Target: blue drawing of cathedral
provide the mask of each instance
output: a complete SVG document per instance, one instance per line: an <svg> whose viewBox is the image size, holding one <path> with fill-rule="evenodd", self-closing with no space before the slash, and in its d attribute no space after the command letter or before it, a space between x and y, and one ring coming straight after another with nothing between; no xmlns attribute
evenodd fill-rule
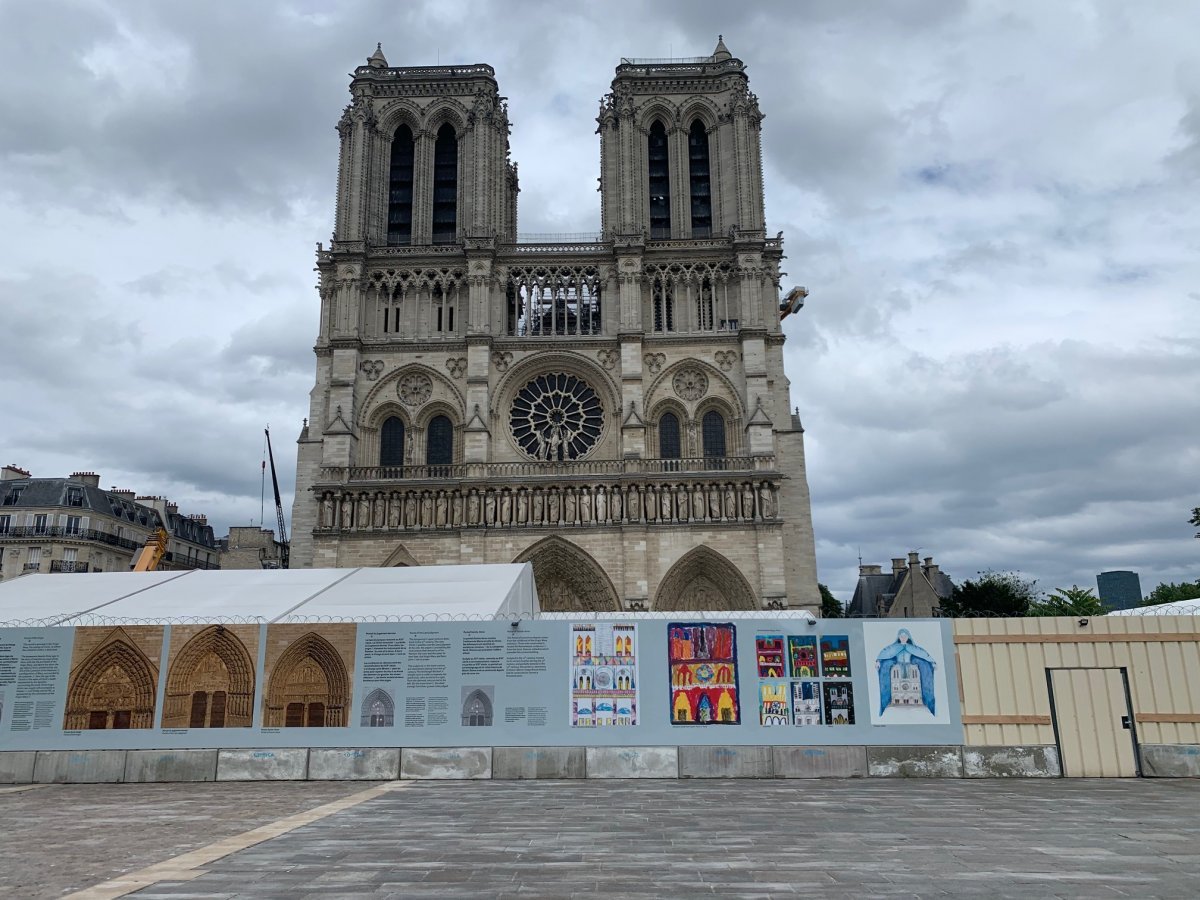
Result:
<svg viewBox="0 0 1200 900"><path fill-rule="evenodd" d="M912 708L924 706L931 714L936 715L936 701L934 681L934 673L937 663L929 652L914 643L909 629L901 628L898 633L896 641L881 650L877 657L876 665L879 682L880 716L889 708Z"/></svg>

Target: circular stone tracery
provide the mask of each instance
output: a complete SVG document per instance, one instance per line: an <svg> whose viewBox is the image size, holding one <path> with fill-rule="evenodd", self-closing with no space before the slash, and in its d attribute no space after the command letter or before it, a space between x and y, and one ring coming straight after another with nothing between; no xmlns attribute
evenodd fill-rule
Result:
<svg viewBox="0 0 1200 900"><path fill-rule="evenodd" d="M543 374L531 380L516 393L510 414L510 429L514 440L520 449L532 459L555 461L577 460L585 456L597 445L603 430L604 420L602 403L592 387L576 376L559 372Z"/></svg>

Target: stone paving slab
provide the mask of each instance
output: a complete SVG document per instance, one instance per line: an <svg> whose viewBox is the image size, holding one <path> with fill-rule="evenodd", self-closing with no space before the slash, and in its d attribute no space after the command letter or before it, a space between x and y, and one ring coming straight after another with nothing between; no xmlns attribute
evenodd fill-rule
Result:
<svg viewBox="0 0 1200 900"><path fill-rule="evenodd" d="M867 897L1193 897L1200 874L1200 781L861 779L842 780L558 781L421 782L387 793L270 841L213 862L191 881L161 882L134 895L142 900L194 897L262 898L609 897L778 896ZM175 786L202 795L209 785Z"/></svg>
<svg viewBox="0 0 1200 900"><path fill-rule="evenodd" d="M0 896L30 900L59 897L295 813L361 791L364 785L352 782L246 783L206 783L170 784L98 784L40 785L38 789L0 793Z"/></svg>

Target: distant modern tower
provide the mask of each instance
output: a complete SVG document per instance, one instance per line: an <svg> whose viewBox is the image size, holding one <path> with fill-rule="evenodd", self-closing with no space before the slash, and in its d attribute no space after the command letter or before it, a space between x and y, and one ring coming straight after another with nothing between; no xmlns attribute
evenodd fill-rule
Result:
<svg viewBox="0 0 1200 900"><path fill-rule="evenodd" d="M1104 571L1097 576L1099 598L1109 609L1129 609L1138 606L1142 600L1139 576L1135 571Z"/></svg>
<svg viewBox="0 0 1200 900"><path fill-rule="evenodd" d="M555 610L820 608L801 424L790 408L781 319L802 304L802 287L780 299L782 238L768 235L764 215L759 109L742 63L719 41L711 56L682 60L622 59L598 114L601 234L517 237L517 167L509 156L509 118L493 69L487 65L395 67L377 50L351 77L352 100L341 118L336 220L332 245L317 251L321 313L309 419L299 440L292 567L532 562L542 608Z"/></svg>

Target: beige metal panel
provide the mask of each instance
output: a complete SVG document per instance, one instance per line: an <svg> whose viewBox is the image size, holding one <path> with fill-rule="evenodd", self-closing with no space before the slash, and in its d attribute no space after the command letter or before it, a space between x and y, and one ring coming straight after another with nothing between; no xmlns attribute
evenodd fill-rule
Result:
<svg viewBox="0 0 1200 900"><path fill-rule="evenodd" d="M1070 777L1133 777L1137 773L1131 733L1122 727L1121 718L1128 713L1124 684L1119 669L1058 669L1051 673L1054 692L1054 702L1064 773Z"/></svg>

